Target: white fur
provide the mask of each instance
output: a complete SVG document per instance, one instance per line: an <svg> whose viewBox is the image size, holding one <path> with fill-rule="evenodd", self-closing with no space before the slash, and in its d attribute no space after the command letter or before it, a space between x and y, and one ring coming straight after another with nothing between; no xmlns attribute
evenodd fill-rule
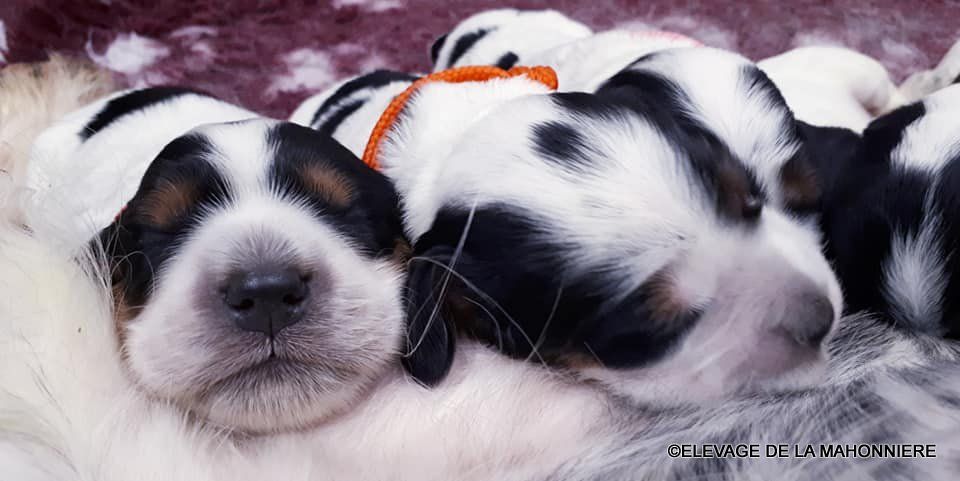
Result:
<svg viewBox="0 0 960 481"><path fill-rule="evenodd" d="M557 72L559 91L570 91L594 92L601 84L636 60L650 53L671 48L695 47L701 45L697 41L681 35L652 30L645 31L611 30L575 40L537 53L530 56L526 64L551 66Z"/></svg>
<svg viewBox="0 0 960 481"><path fill-rule="evenodd" d="M797 119L819 126L844 127L858 132L862 131L872 119L905 104L905 99L894 84L885 68L876 60L853 50L840 47L819 46L797 48L759 62L758 66L767 74L780 90Z"/></svg>
<svg viewBox="0 0 960 481"><path fill-rule="evenodd" d="M514 9L499 9L482 12L467 18L450 31L440 51L434 66L434 72L458 66L477 65L493 65L506 53L511 52L517 55L519 60L517 65L530 65L527 59L528 55L590 35L591 31L587 26L573 20L554 10L523 11ZM457 41L465 35L485 29L491 30L454 62L449 61Z"/></svg>
<svg viewBox="0 0 960 481"><path fill-rule="evenodd" d="M26 186L35 191L34 202L42 206L43 212L58 212L62 221L85 226L76 240L82 245L95 233L107 226L136 191L141 178L153 159L169 141L197 126L208 123L233 121L257 117L255 113L203 95L184 95L119 118L109 126L110 135L94 135L84 142L79 136L81 129L112 99L132 91L123 91L111 95L69 114L41 134L35 141L27 173Z"/></svg>
<svg viewBox="0 0 960 481"><path fill-rule="evenodd" d="M939 215L933 212L928 212L917 234L908 237L904 232L895 232L891 247L891 254L884 266L883 289L894 311L894 319L911 322L908 328L935 334L940 330L939 320L942 316L942 299L947 285L948 275L943 266L943 259L939 254L943 249L939 237L942 221ZM918 326L917 322L926 322Z"/></svg>
<svg viewBox="0 0 960 481"><path fill-rule="evenodd" d="M960 137L957 133L960 123L955 113L960 106L960 85L955 85L941 90L925 99L923 103L926 109L925 114L907 127L899 144L891 154L891 161L897 166L920 169L930 173L936 173L954 156L960 151Z"/></svg>

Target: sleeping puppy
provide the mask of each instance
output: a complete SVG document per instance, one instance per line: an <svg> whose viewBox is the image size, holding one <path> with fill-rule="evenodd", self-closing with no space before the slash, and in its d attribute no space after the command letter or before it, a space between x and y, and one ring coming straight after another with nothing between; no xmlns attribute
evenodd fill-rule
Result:
<svg viewBox="0 0 960 481"><path fill-rule="evenodd" d="M408 332L406 366L419 380L432 385L443 379L459 336L475 337L514 357L567 367L633 396L695 400L763 384L797 380L817 369L822 341L842 307L838 285L822 255L812 215L819 199L803 139L777 90L755 66L739 56L710 49L681 49L647 57L602 86L597 94L575 93L552 94L526 77L460 84L428 83L412 96L382 144L378 161L400 191L406 232L416 245L408 282ZM694 81L705 76L715 80L707 85Z"/></svg>
<svg viewBox="0 0 960 481"><path fill-rule="evenodd" d="M396 362L402 327L399 292L403 239L395 191L384 176L370 169L328 136L291 124L262 119L203 125L178 135L181 124L171 125L173 119L199 119L220 101L192 93L160 100L147 107L143 98L159 99L170 90L150 89L127 93L72 115L70 122L88 114L79 147L68 158L77 165L91 165L94 156L107 152L124 163L121 170L131 174L148 165L126 207L96 205L93 221L108 207L114 207L114 221L98 236L112 274L117 337L132 378L150 395L173 403L217 426L251 432L297 429L317 423L357 402ZM40 138L51 143L63 129L62 124ZM116 105L139 108L116 116ZM114 178L98 188L116 191Z"/></svg>
<svg viewBox="0 0 960 481"><path fill-rule="evenodd" d="M874 59L853 50L839 47L814 46L797 48L759 62L758 67L765 72L780 90L797 119L817 126L846 128L860 133L872 119L903 105L904 98L884 67Z"/></svg>
<svg viewBox="0 0 960 481"><path fill-rule="evenodd" d="M218 425L256 432L301 428L318 422L347 408L378 382L395 359L402 327L398 295L401 262L393 256L404 251L395 192L387 181L331 139L303 127L266 120L251 120L238 123L203 126L170 142L153 161L132 201L101 237L112 267L119 338L133 376L148 392L182 406Z"/></svg>
<svg viewBox="0 0 960 481"><path fill-rule="evenodd" d="M960 124L956 113L960 105L960 86L952 86L876 120L864 131L862 145L856 146L857 138L848 139L838 150L849 154L820 169L828 174L830 198L825 202L824 225L829 253L843 284L849 311L868 310L879 313L897 326L951 339L960 339L960 305L956 301L960 287L960 261L955 254L960 244L960 231L953 221L960 211L956 193L960 188Z"/></svg>
<svg viewBox="0 0 960 481"><path fill-rule="evenodd" d="M525 11L513 9L497 9L482 12L469 17L461 22L449 32L437 38L429 50L434 72L453 67L471 65L496 65L506 70L515 65L529 65L528 56L537 52L581 38L589 36L592 32L587 26L573 20L554 10L543 10Z"/></svg>

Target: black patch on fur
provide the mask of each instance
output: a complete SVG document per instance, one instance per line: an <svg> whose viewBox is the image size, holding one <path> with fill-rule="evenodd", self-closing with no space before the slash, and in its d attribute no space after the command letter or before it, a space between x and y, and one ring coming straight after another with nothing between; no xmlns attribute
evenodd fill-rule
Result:
<svg viewBox="0 0 960 481"><path fill-rule="evenodd" d="M907 329L939 323L941 331L927 334L942 334L947 338L960 339L960 268L960 225L953 221L960 213L960 154L955 154L938 173L893 165L891 154L902 142L905 129L927 112L922 102L901 108L876 120L865 130L861 148L853 160L842 162L840 167L822 161L818 169L825 174L826 195L823 208L822 223L826 241L826 253L834 266L843 288L848 313L867 310L875 313L888 322ZM947 285L941 303L942 319L919 319L903 318L907 314L896 306L892 306L884 294L883 267L890 260L892 244L897 235L915 239L924 221L933 216L939 216L938 248L924 254L940 260L938 264L947 274Z"/></svg>
<svg viewBox="0 0 960 481"><path fill-rule="evenodd" d="M844 195L855 190L855 186L849 183L862 183L862 179L850 174L858 169L867 169L871 167L861 165L862 159L860 152L862 145L861 136L848 129L836 127L824 127L816 126L800 121L796 121L796 134L803 144L800 150L785 164L785 168L810 169L812 175L815 179L819 195L813 202L798 203L787 200L785 207L793 213L798 215L821 214L825 205L835 205L845 201Z"/></svg>
<svg viewBox="0 0 960 481"><path fill-rule="evenodd" d="M853 173L861 179L874 179L854 193L844 193L849 199L836 205L830 205L825 209L823 223L827 240L826 251L833 264L844 291L847 311L852 313L864 310L885 314L888 321L895 321L890 316L891 312L883 294L883 266L890 257L894 234L912 236L917 234L924 215L925 203L931 180L927 174L917 171L890 168L887 163L878 168L867 172Z"/></svg>
<svg viewBox="0 0 960 481"><path fill-rule="evenodd" d="M206 95L195 90L181 87L154 87L134 91L111 100L106 105L78 134L82 140L88 139L118 119L126 115L172 99L183 95L192 94Z"/></svg>
<svg viewBox="0 0 960 481"><path fill-rule="evenodd" d="M357 100L341 106L336 112L329 116L325 122L315 125L312 124L317 131L326 135L333 136L336 131L342 123L345 120L365 104L364 100Z"/></svg>
<svg viewBox="0 0 960 481"><path fill-rule="evenodd" d="M502 69L507 70L515 66L519 59L515 53L511 52L508 52L499 58L495 65Z"/></svg>
<svg viewBox="0 0 960 481"><path fill-rule="evenodd" d="M952 84L960 84L960 74L958 74L958 76L953 80Z"/></svg>
<svg viewBox="0 0 960 481"><path fill-rule="evenodd" d="M906 128L926 113L926 108L922 102L912 104L902 107L875 120L869 124L863 133L866 158L880 162L889 160L890 155L894 148L901 143Z"/></svg>
<svg viewBox="0 0 960 481"><path fill-rule="evenodd" d="M656 319L652 314L649 287L643 286L621 300L600 275L575 276L567 267L569 261L561 256L563 249L550 243L535 215L521 212L514 206L494 205L477 209L472 216L469 235L462 239L470 213L461 209L444 209L439 212L433 226L416 244L407 287L409 353L403 364L414 377L427 384L433 384L442 379L452 359L454 333L483 341L511 356L521 359L533 355L533 344L537 345L537 355L549 362L571 353L594 359L611 369L642 366L663 357L696 322L699 312L689 312L676 319Z"/></svg>
<svg viewBox="0 0 960 481"><path fill-rule="evenodd" d="M488 29L480 29L476 31L465 34L458 39L453 48L448 62L446 67L452 67L462 56L466 54L469 49L477 42L495 29L492 28Z"/></svg>
<svg viewBox="0 0 960 481"><path fill-rule="evenodd" d="M563 92L559 93L551 94L553 102L561 109L568 111L572 114L596 118L604 118L609 119L629 115L628 110L621 104L614 102L605 102L597 96L592 94L579 92Z"/></svg>
<svg viewBox="0 0 960 481"><path fill-rule="evenodd" d="M215 167L203 159L215 150L206 138L198 134L188 134L173 140L158 155L148 168L135 195L111 226L102 231L99 239L106 253L115 285L123 286L125 302L137 306L145 304L154 282L154 277L196 226L203 208L222 204L231 198L228 183ZM142 203L150 193L171 183L176 184L188 180L198 193L191 210L171 224L161 229L151 225L141 214Z"/></svg>
<svg viewBox="0 0 960 481"><path fill-rule="evenodd" d="M548 121L533 126L531 135L535 151L544 159L562 168L582 173L590 163L590 152L592 148L586 138L569 124L555 121Z"/></svg>
<svg viewBox="0 0 960 481"><path fill-rule="evenodd" d="M387 70L383 69L379 69L367 74L355 78L345 83L339 88L328 98L323 103L314 114L310 124L314 128L321 129L325 126L316 124L322 116L332 109L336 108L342 101L359 91L367 89L376 89L397 81L407 81L412 82L418 79L418 77L407 73ZM336 125L328 130L331 131L335 130ZM337 123L342 122L343 118L338 119ZM352 103L346 105L351 107Z"/></svg>
<svg viewBox="0 0 960 481"><path fill-rule="evenodd" d="M759 216L758 204L762 207L767 197L753 175L716 134L691 115L690 107L694 104L680 86L666 77L637 67L657 55L652 54L642 58L607 81L598 89L596 96L623 106L647 119L679 152L685 152L691 171L715 202L718 214L723 218L735 222L746 221L752 224Z"/></svg>
<svg viewBox="0 0 960 481"><path fill-rule="evenodd" d="M330 223L340 232L353 240L363 253L372 257L392 255L398 239L403 239L398 194L385 176L367 166L347 149L330 137L308 128L289 123L282 123L272 127L268 134L268 145L272 146L275 153L270 173L270 181L281 191L293 197L305 200L312 206L318 218ZM313 191L304 184L300 173L305 167L330 169L349 181L353 194L349 205L335 205Z"/></svg>
<svg viewBox="0 0 960 481"><path fill-rule="evenodd" d="M944 267L947 277L947 284L943 298L943 310L941 324L945 338L960 340L960 220L960 185L960 153L955 153L953 158L948 161L940 172L935 186L934 205L941 217L941 255L946 257L946 263Z"/></svg>
<svg viewBox="0 0 960 481"><path fill-rule="evenodd" d="M443 34L435 40L432 44L430 48L430 55L431 63L435 65L439 56L440 51L449 35L447 34Z"/></svg>

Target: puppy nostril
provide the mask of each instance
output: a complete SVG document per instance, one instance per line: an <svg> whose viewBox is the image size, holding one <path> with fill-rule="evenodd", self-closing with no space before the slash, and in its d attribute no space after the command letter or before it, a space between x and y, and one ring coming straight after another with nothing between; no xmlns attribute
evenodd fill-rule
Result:
<svg viewBox="0 0 960 481"><path fill-rule="evenodd" d="M289 294L284 296L282 300L283 300L284 304L291 305L291 306L300 304L305 298L300 295Z"/></svg>
<svg viewBox="0 0 960 481"><path fill-rule="evenodd" d="M233 308L241 311L251 309L254 305L254 301L251 299L245 299L247 298L241 300L237 303L231 303L230 304L228 300L228 305Z"/></svg>

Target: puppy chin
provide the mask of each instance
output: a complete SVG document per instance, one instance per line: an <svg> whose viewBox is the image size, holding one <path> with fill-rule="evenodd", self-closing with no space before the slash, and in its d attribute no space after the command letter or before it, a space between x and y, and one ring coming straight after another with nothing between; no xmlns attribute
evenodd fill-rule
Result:
<svg viewBox="0 0 960 481"><path fill-rule="evenodd" d="M354 379L340 379L321 369L299 363L271 359L244 372L226 379L208 389L200 397L178 401L185 410L202 418L206 423L232 431L255 435L303 430L323 423L350 409L364 398L366 392L376 385L377 379L358 380Z"/></svg>

